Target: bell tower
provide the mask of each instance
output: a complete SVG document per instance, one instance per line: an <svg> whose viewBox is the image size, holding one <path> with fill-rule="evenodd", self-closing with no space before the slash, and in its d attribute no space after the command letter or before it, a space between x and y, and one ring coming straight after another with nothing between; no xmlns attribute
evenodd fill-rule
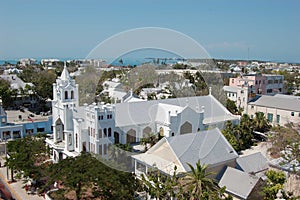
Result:
<svg viewBox="0 0 300 200"><path fill-rule="evenodd" d="M68 71L65 63L61 76L57 78L56 83L53 84L53 98L52 103L53 125L53 133L55 142L65 141L68 137L66 135L67 132L73 132L73 110L77 108L79 105L78 88L78 84L75 84L75 80L71 78L71 77Z"/></svg>

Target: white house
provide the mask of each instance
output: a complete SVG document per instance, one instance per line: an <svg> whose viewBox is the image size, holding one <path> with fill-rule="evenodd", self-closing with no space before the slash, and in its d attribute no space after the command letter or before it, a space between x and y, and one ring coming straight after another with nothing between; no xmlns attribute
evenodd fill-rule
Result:
<svg viewBox="0 0 300 200"><path fill-rule="evenodd" d="M236 167L236 159L238 155L223 135L218 128L216 128L211 130L203 131L196 133L192 133L170 137L165 137L144 153L132 156L135 164L135 174L139 176L142 174L147 174L151 168L155 167L163 173L171 176L174 172L174 167L177 166L176 173L182 173L191 171L187 163L191 164L193 167L200 159L200 163L209 165L208 170L214 172L214 178L221 174L226 166Z"/></svg>
<svg viewBox="0 0 300 200"><path fill-rule="evenodd" d="M200 96L150 101L130 101L111 105L97 104L79 106L78 91L78 86L70 76L65 66L61 76L56 81L53 85L53 99L52 103L53 123L53 139L47 139L46 141L53 150L53 159L57 161L68 156L76 156L82 151L86 151L95 153L105 157L107 154L107 148L110 144L117 143L132 143L139 142L148 132L159 133L163 136L169 137L203 130L214 127L218 127L222 128L226 121L230 120L234 123L238 123L239 117L233 115L219 102L210 94L206 96Z"/></svg>
<svg viewBox="0 0 300 200"><path fill-rule="evenodd" d="M254 117L256 112L260 112L264 113L264 114L270 123L274 125L279 125L283 126L288 123L292 123L299 126L300 124L300 97L278 94L274 96L271 96L263 95L256 98L254 99L248 103L248 113L250 117Z"/></svg>

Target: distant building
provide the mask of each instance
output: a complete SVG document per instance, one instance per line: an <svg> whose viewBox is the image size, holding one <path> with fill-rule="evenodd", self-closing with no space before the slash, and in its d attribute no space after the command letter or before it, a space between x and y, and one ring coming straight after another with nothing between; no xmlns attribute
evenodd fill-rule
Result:
<svg viewBox="0 0 300 200"><path fill-rule="evenodd" d="M223 89L225 93L227 98L236 103L237 108L242 108L244 113L248 112L247 111L247 107L248 101L254 97L255 97L255 95L250 87L246 86L242 87L236 86L224 86Z"/></svg>
<svg viewBox="0 0 300 200"><path fill-rule="evenodd" d="M263 95L256 98L249 102L248 107L248 113L252 119L254 117L256 112L260 112L264 113L264 114L270 123L274 125L278 125L277 124L282 126L288 123L292 123L299 126L300 124L300 97L296 96L282 95L278 94L274 96L271 96Z"/></svg>
<svg viewBox="0 0 300 200"><path fill-rule="evenodd" d="M50 116L46 116L34 115L34 114L30 112L25 110L21 111L17 110L11 111L4 111L0 102L0 137L1 141L25 137L27 135L35 135L38 133L51 133L52 131L51 129L52 119Z"/></svg>
<svg viewBox="0 0 300 200"><path fill-rule="evenodd" d="M31 110L32 110L38 106L39 98L36 94L33 93L32 88L35 85L32 83L27 83L21 80L17 75L11 74L9 75L0 75L0 78L8 81L10 84L11 89L16 90L17 90L17 92L13 98L14 98L13 107L14 109L18 109L21 105L21 107L25 107Z"/></svg>
<svg viewBox="0 0 300 200"><path fill-rule="evenodd" d="M36 64L37 60L36 59L28 58L24 58L19 60L19 65L25 67L31 65Z"/></svg>
<svg viewBox="0 0 300 200"><path fill-rule="evenodd" d="M235 78L230 78L229 82L229 86L235 86L242 87L248 85L255 94L270 95L279 94L284 92L284 79L283 75L277 75L265 74L261 75L256 74L252 75L247 75Z"/></svg>

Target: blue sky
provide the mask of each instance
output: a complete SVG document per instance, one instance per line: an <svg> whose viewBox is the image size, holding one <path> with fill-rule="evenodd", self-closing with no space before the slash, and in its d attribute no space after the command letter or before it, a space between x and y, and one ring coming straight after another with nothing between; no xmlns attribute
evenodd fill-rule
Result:
<svg viewBox="0 0 300 200"><path fill-rule="evenodd" d="M13 59L25 57L41 58L45 57L72 58L85 58L90 51L102 41L111 36L125 30L143 27L160 27L172 29L183 33L194 39L204 47L212 57L228 59L247 59L249 50L249 59L255 59L296 62L300 62L300 1L258 0L242 0L182 1L171 0L161 1L155 0L151 1L133 0L112 0L108 1L92 0L83 1L75 0L11 0L0 2L0 59Z"/></svg>

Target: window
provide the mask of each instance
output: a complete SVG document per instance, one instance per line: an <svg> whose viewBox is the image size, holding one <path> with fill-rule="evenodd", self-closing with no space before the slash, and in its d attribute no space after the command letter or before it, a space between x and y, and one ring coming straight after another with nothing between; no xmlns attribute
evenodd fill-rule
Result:
<svg viewBox="0 0 300 200"><path fill-rule="evenodd" d="M99 154L102 156L103 155L102 150L102 144L100 144L99 147Z"/></svg>
<svg viewBox="0 0 300 200"><path fill-rule="evenodd" d="M291 112L291 116L294 116L294 112Z"/></svg>
<svg viewBox="0 0 300 200"><path fill-rule="evenodd" d="M78 148L78 134L76 132L75 137L75 147Z"/></svg>
<svg viewBox="0 0 300 200"><path fill-rule="evenodd" d="M137 161L137 165L135 166L137 166L137 170L141 172L146 173L146 166L138 162Z"/></svg>
<svg viewBox="0 0 300 200"><path fill-rule="evenodd" d="M107 144L104 144L104 155L108 154L107 153Z"/></svg>
<svg viewBox="0 0 300 200"><path fill-rule="evenodd" d="M68 138L69 142L69 145L72 145L72 135L70 133Z"/></svg>
<svg viewBox="0 0 300 200"><path fill-rule="evenodd" d="M254 107L255 106L251 105L251 109L254 109Z"/></svg>
<svg viewBox="0 0 300 200"><path fill-rule="evenodd" d="M101 116L98 116L98 120L103 120L103 115L99 115Z"/></svg>
<svg viewBox="0 0 300 200"><path fill-rule="evenodd" d="M104 128L104 136L102 137L107 137L107 130L108 129Z"/></svg>
<svg viewBox="0 0 300 200"><path fill-rule="evenodd" d="M255 82L256 86L258 83L257 79Z"/></svg>
<svg viewBox="0 0 300 200"><path fill-rule="evenodd" d="M172 134L173 137L175 135L173 131Z"/></svg>
<svg viewBox="0 0 300 200"><path fill-rule="evenodd" d="M99 138L100 140L102 137L102 129L100 129L98 130Z"/></svg>
<svg viewBox="0 0 300 200"><path fill-rule="evenodd" d="M45 132L45 128L37 128L37 132L40 133L41 133Z"/></svg>
<svg viewBox="0 0 300 200"><path fill-rule="evenodd" d="M272 89L267 89L267 93L272 93Z"/></svg>
<svg viewBox="0 0 300 200"><path fill-rule="evenodd" d="M269 113L267 115L267 119L269 122L273 122L273 114Z"/></svg>
<svg viewBox="0 0 300 200"><path fill-rule="evenodd" d="M234 79L232 79L232 83L234 83Z"/></svg>
<svg viewBox="0 0 300 200"><path fill-rule="evenodd" d="M108 114L107 117L107 119L112 119L112 114Z"/></svg>
<svg viewBox="0 0 300 200"><path fill-rule="evenodd" d="M253 115L251 115L250 118L253 119Z"/></svg>
<svg viewBox="0 0 300 200"><path fill-rule="evenodd" d="M112 132L111 130L113 129L109 128L108 129L108 137L111 137L112 135L111 131Z"/></svg>
<svg viewBox="0 0 300 200"><path fill-rule="evenodd" d="M65 91L65 99L68 99L68 91Z"/></svg>
<svg viewBox="0 0 300 200"><path fill-rule="evenodd" d="M71 91L71 99L74 99L74 91Z"/></svg>
<svg viewBox="0 0 300 200"><path fill-rule="evenodd" d="M298 117L300 117L300 111L298 114Z"/></svg>
<svg viewBox="0 0 300 200"><path fill-rule="evenodd" d="M228 97L231 97L231 93L228 93Z"/></svg>
<svg viewBox="0 0 300 200"><path fill-rule="evenodd" d="M280 123L280 115L277 115L276 120L277 123Z"/></svg>

